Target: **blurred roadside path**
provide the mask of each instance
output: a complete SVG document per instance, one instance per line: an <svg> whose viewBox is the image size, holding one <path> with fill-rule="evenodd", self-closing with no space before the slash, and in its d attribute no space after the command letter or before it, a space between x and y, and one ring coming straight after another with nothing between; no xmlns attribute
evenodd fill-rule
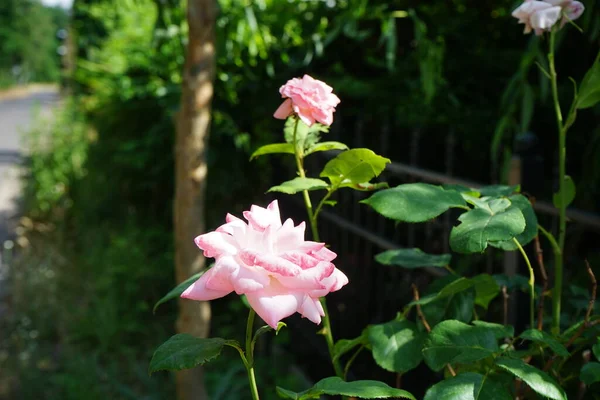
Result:
<svg viewBox="0 0 600 400"><path fill-rule="evenodd" d="M33 126L36 112L46 116L58 102L59 97L57 87L49 85L33 85L28 87L12 89L0 93L0 303L4 294L3 281L6 275L6 266L3 262L2 257L5 252L5 242L10 248L10 241L13 237L19 211L20 179L21 174L19 164L27 150L22 147L22 133Z"/></svg>

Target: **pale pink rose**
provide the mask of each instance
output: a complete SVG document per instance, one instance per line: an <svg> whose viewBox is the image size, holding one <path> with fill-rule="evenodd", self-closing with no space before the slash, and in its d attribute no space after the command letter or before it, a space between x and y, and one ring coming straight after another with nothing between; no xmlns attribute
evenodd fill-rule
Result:
<svg viewBox="0 0 600 400"><path fill-rule="evenodd" d="M211 300L225 296L233 291L240 295L245 294L251 306L262 319L271 327L276 328L279 321L297 312L318 325L325 313L318 299L348 283L346 275L334 266L331 262L337 255L325 247L325 244L304 240L305 222L295 226L293 220L287 219L282 225L277 201L273 201L266 209L252 204L250 211L243 212L246 222L228 213L226 223L212 232L198 236L195 240L196 245L204 251L204 257L215 257L215 265L205 273L183 293L180 297L196 300Z"/></svg>
<svg viewBox="0 0 600 400"><path fill-rule="evenodd" d="M570 21L573 21L577 19L581 16L585 9L584 5L581 2L573 0L542 0L545 2L550 4L554 6L560 6L562 9L562 13L561 28Z"/></svg>
<svg viewBox="0 0 600 400"><path fill-rule="evenodd" d="M560 6L556 6L544 1L530 0L526 0L523 4L513 11L512 16L518 19L520 24L525 24L524 34L530 33L533 29L534 33L539 36L545 31L549 31L560 18L562 14L562 9Z"/></svg>
<svg viewBox="0 0 600 400"><path fill-rule="evenodd" d="M280 88L280 94L286 99L274 113L274 117L280 119L285 119L294 113L305 123L310 126L316 121L328 126L332 124L335 107L340 103L340 99L336 95L332 93L332 88L323 82L315 79L308 75L304 75L303 78L293 78Z"/></svg>

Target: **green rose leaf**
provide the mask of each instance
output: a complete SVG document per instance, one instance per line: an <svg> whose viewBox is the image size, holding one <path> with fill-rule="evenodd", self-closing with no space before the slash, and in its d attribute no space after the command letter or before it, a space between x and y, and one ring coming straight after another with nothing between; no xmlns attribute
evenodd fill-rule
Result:
<svg viewBox="0 0 600 400"><path fill-rule="evenodd" d="M489 200L487 209L477 207L463 214L459 218L460 224L452 229L450 237L450 245L453 250L460 253L480 253L484 251L490 242L511 240L525 230L525 220L523 215L518 207L510 207L511 201L505 198L495 199Z"/></svg>
<svg viewBox="0 0 600 400"><path fill-rule="evenodd" d="M463 208L467 207L466 203L461 194L453 190L446 190L439 186L422 183L414 183L400 185L396 187L378 192L367 199L360 201L375 209L380 214L391 219L404 222L424 222L434 218L440 215L449 209L454 207Z"/></svg>
<svg viewBox="0 0 600 400"><path fill-rule="evenodd" d="M592 362L585 364L582 368L580 372L580 380L587 385L590 385L595 383L600 382L600 363L596 362Z"/></svg>
<svg viewBox="0 0 600 400"><path fill-rule="evenodd" d="M509 372L526 383L528 385L536 392L541 395L554 400L567 400L566 393L554 379L544 372L526 363L520 359L502 357L495 360L497 366Z"/></svg>
<svg viewBox="0 0 600 400"><path fill-rule="evenodd" d="M271 187L267 192L279 192L287 194L294 194L306 190L310 191L315 190L326 189L330 186L324 181L319 179L311 178L306 178L298 177L288 181L284 182L279 185Z"/></svg>
<svg viewBox="0 0 600 400"><path fill-rule="evenodd" d="M307 125L302 121L293 116L287 119L284 126L284 135L286 143L294 144L294 132L296 135L296 144L303 152L306 150L311 148L319 142L321 134L329 131L329 127L316 122L310 126Z"/></svg>
<svg viewBox="0 0 600 400"><path fill-rule="evenodd" d="M511 203L511 207L516 207L520 210L524 217L526 226L524 231L515 237L521 245L524 246L530 242L536 237L538 229L538 223L536 215L530 202L526 197L520 194L517 194L509 197ZM518 249L517 245L515 244L513 240L505 240L507 241L494 242L490 242L490 245L507 251L512 251Z"/></svg>
<svg viewBox="0 0 600 400"><path fill-rule="evenodd" d="M349 181L345 181L340 184L339 188L351 188L355 190L362 191L374 191L389 188L389 185L385 182L372 183L368 182L362 183L353 183Z"/></svg>
<svg viewBox="0 0 600 400"><path fill-rule="evenodd" d="M511 338L514 336L514 327L509 325L504 325L493 323L482 321L473 321L473 325L482 327L488 330L492 331L496 339Z"/></svg>
<svg viewBox="0 0 600 400"><path fill-rule="evenodd" d="M391 160L380 156L368 149L358 148L360 149L352 149L341 153L327 163L319 176L329 178L332 186L338 187L344 184L363 184L378 176L384 169L386 165Z"/></svg>
<svg viewBox="0 0 600 400"><path fill-rule="evenodd" d="M366 328L359 337L352 339L341 339L336 342L334 346L333 357L334 361L338 359L343 355L355 348L357 346L364 345L368 344L367 334Z"/></svg>
<svg viewBox="0 0 600 400"><path fill-rule="evenodd" d="M153 309L153 313L155 313L157 308L162 304L166 302L175 298L179 298L183 292L204 274L210 266L208 268L196 274L195 274L178 285L170 291L154 305Z"/></svg>
<svg viewBox="0 0 600 400"><path fill-rule="evenodd" d="M564 345L563 345L557 340L549 334L545 332L534 329L530 329L523 332L519 337L523 339L529 340L540 344L548 346L553 352L562 357L568 357L570 354Z"/></svg>
<svg viewBox="0 0 600 400"><path fill-rule="evenodd" d="M252 160L260 156L270 154L294 154L294 146L290 143L277 143L275 144L270 144L260 147L251 155L250 160Z"/></svg>
<svg viewBox="0 0 600 400"><path fill-rule="evenodd" d="M482 274L471 278L475 291L475 303L483 308L487 309L489 304L500 292L500 288L493 277L488 274Z"/></svg>
<svg viewBox="0 0 600 400"><path fill-rule="evenodd" d="M411 321L405 319L400 321L395 320L382 324L372 325L367 328L368 339L372 347L373 356L377 364L388 371L404 373L413 369L419 365L422 360L422 348L426 335L418 331L416 325Z"/></svg>
<svg viewBox="0 0 600 400"><path fill-rule="evenodd" d="M390 250L380 253L375 256L376 261L384 265L393 265L411 269L426 267L440 267L442 268L450 264L451 258L451 254L446 254L436 255L426 253L417 248L412 248L410 249L400 249Z"/></svg>
<svg viewBox="0 0 600 400"><path fill-rule="evenodd" d="M331 141L327 141L329 142L324 142L318 143L308 149L307 150L304 155L306 156L313 153L317 152L335 150L348 150L348 146L343 143L339 142Z"/></svg>
<svg viewBox="0 0 600 400"><path fill-rule="evenodd" d="M441 322L433 328L425 342L423 349L423 354L425 361L429 367L435 371L438 371L444 368L446 364L465 363L469 363L483 359L488 357L498 350L498 346L494 333L481 326L473 326L454 320L447 320Z"/></svg>
<svg viewBox="0 0 600 400"><path fill-rule="evenodd" d="M462 194L478 198L479 197L481 196L480 192L475 189L467 187L467 186L456 184L443 184L442 187L446 190L452 190Z"/></svg>
<svg viewBox="0 0 600 400"><path fill-rule="evenodd" d="M501 383L494 381L492 377L488 376L484 376L477 373L467 372L442 381L429 388L425 395L424 400L510 400L514 398L505 388Z"/></svg>
<svg viewBox="0 0 600 400"><path fill-rule="evenodd" d="M490 186L485 186L478 189L481 196L498 197L505 196L509 196L516 192L520 192L520 185L515 185L511 186L505 185L488 185Z"/></svg>
<svg viewBox="0 0 600 400"><path fill-rule="evenodd" d="M576 193L576 187L574 182L570 176L566 175L564 178L564 184L563 189L565 192L565 208L574 200ZM558 192L553 195L553 203L556 208L560 208L561 205L560 192Z"/></svg>
<svg viewBox="0 0 600 400"><path fill-rule="evenodd" d="M593 346L592 347L593 354L595 355L596 359L600 361L600 343L598 343ZM600 341L600 338L599 339Z"/></svg>
<svg viewBox="0 0 600 400"><path fill-rule="evenodd" d="M315 384L311 389L298 393L277 387L277 392L280 397L286 399L300 400L309 399L317 399L323 395L336 395L368 399L391 398L398 398L415 400L414 396L408 392L400 389L393 388L382 382L369 380L362 380L350 382L345 382L338 377L329 377L322 380Z"/></svg>
<svg viewBox="0 0 600 400"><path fill-rule="evenodd" d="M463 292L468 289L472 287L474 283L470 278L460 277L450 282L443 287L436 293L424 296L417 301L412 301L409 305L425 305L433 302L440 299L452 296L459 293Z"/></svg>
<svg viewBox="0 0 600 400"><path fill-rule="evenodd" d="M160 370L176 370L189 369L206 363L214 359L219 356L223 347L229 342L221 338L198 338L188 334L178 334L173 336L159 347L155 352L150 363L149 370L150 374Z"/></svg>
<svg viewBox="0 0 600 400"><path fill-rule="evenodd" d="M582 81L579 90L576 101L576 108L581 109L588 108L593 106L600 101L600 53L599 53L591 68L587 72Z"/></svg>

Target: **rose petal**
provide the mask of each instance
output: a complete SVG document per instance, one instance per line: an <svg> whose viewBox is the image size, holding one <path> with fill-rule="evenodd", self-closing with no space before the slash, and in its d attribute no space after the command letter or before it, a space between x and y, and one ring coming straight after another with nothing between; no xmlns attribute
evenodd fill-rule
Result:
<svg viewBox="0 0 600 400"><path fill-rule="evenodd" d="M322 308L319 301L312 298L308 296L306 296L300 307L298 311L301 315L308 319L312 322L316 324L321 324L321 316L322 316L320 312Z"/></svg>
<svg viewBox="0 0 600 400"><path fill-rule="evenodd" d="M293 113L292 106L292 100L288 98L278 107L273 116L277 119L286 119Z"/></svg>
<svg viewBox="0 0 600 400"><path fill-rule="evenodd" d="M248 301L250 305L261 318L270 326L275 330L279 321L293 314L297 311L300 304L301 304L297 294L279 290L271 286L269 286L262 290L250 293L246 295Z"/></svg>
<svg viewBox="0 0 600 400"><path fill-rule="evenodd" d="M217 232L211 232L195 237L195 244L204 251L204 256L208 258L213 257L217 257L223 254L235 255L238 251L235 241L231 236L225 233Z"/></svg>
<svg viewBox="0 0 600 400"><path fill-rule="evenodd" d="M210 279L213 268L209 270L203 275L195 282L186 289L181 295L182 299L183 298L194 300L206 301L215 299L223 297L227 295L233 291L233 287L231 290L215 290L207 288L206 283Z"/></svg>

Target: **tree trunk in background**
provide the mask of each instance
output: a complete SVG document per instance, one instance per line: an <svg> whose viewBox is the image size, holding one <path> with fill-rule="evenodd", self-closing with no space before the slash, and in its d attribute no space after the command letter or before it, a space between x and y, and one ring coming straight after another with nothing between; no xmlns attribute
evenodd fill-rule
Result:
<svg viewBox="0 0 600 400"><path fill-rule="evenodd" d="M214 0L188 0L187 15L189 30L189 38L183 75L181 109L177 118L177 129L175 154L176 164L175 227L175 247L176 279L179 284L204 267L204 259L200 251L193 242L194 237L205 232L205 194L207 167L206 162L206 150L209 133L215 64L215 38L214 30L216 11ZM191 334L198 337L208 337L210 322L210 307L208 303L180 299L177 326L178 332ZM177 396L179 400L203 400L207 398L201 367L178 372L176 376Z"/></svg>

